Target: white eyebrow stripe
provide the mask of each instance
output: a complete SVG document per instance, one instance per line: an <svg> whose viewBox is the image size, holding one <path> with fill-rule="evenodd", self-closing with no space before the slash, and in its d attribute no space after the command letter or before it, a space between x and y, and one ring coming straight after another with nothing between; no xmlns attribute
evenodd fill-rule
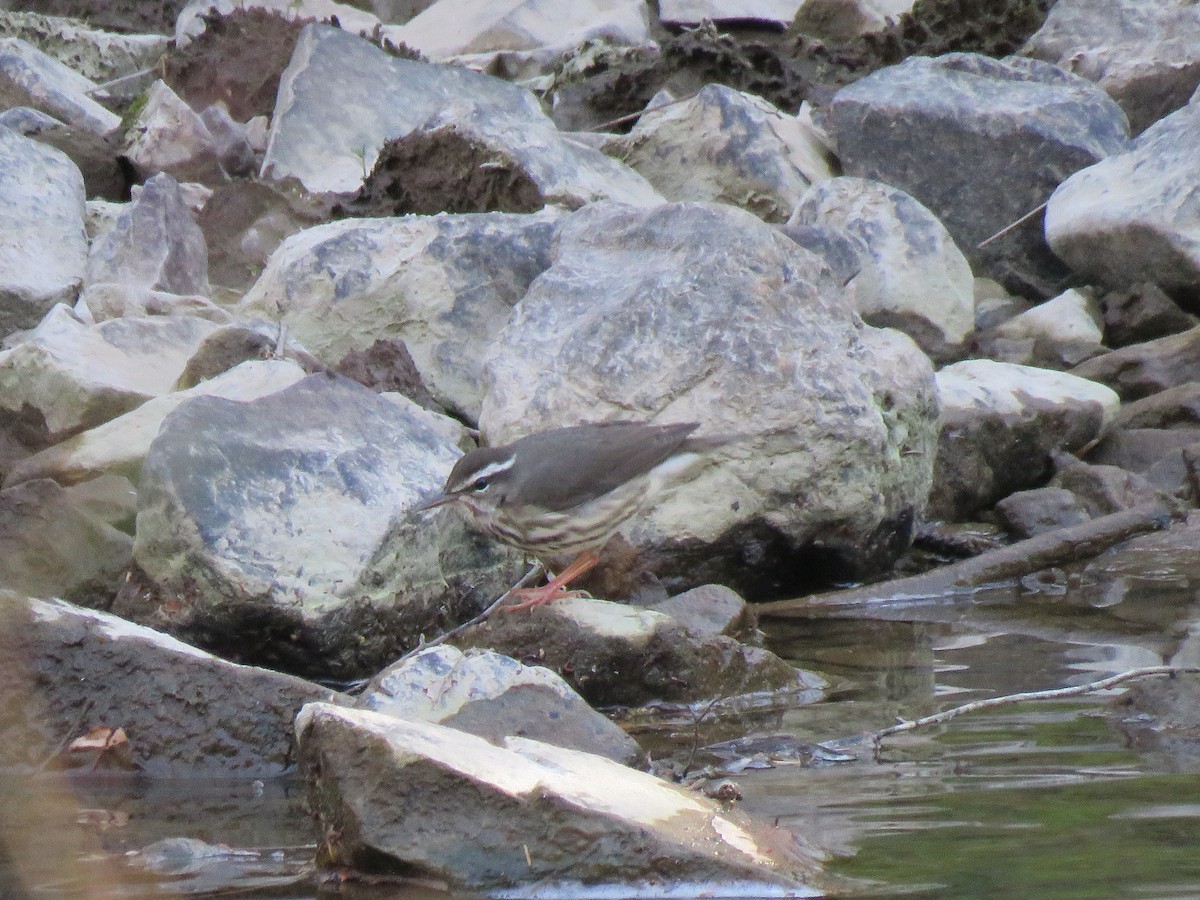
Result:
<svg viewBox="0 0 1200 900"><path fill-rule="evenodd" d="M462 489L482 478L487 478L506 471L511 468L515 460L515 454L492 463L471 473L468 478L462 480L453 487L455 491Z"/></svg>

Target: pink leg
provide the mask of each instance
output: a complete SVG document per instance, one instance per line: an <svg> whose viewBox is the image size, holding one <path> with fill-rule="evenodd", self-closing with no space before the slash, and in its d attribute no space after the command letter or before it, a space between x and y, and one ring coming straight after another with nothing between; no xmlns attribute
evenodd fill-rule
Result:
<svg viewBox="0 0 1200 900"><path fill-rule="evenodd" d="M528 589L521 589L513 592L514 597L520 598L521 602L503 607L506 612L519 611L543 605L557 599L575 596L576 592L564 590L567 584L592 569L600 561L600 554L593 550L583 552L565 569L543 587Z"/></svg>

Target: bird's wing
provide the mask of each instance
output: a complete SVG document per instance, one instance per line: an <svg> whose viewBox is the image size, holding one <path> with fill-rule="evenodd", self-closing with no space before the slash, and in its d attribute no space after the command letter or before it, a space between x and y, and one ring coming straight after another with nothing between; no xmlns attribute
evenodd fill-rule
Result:
<svg viewBox="0 0 1200 900"><path fill-rule="evenodd" d="M552 511L562 511L592 500L647 472L681 450L688 436L698 427L697 423L679 423L649 428L642 423L607 423L562 429L552 436L546 436L538 449L538 473L534 484L522 484L519 495L525 500Z"/></svg>

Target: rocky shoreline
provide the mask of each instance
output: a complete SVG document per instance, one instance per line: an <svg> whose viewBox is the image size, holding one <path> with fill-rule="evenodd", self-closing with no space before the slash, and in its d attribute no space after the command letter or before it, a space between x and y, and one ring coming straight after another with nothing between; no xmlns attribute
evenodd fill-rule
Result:
<svg viewBox="0 0 1200 900"><path fill-rule="evenodd" d="M681 4L576 4L511 19L464 21L461 0L406 10L260 1L253 5L190 2L155 23L150 3L85 21L0 11L0 604L6 769L108 765L152 777L202 773L264 778L300 771L327 834L323 862L486 891L532 884L699 881L805 893L820 884L820 852L645 772L646 753L596 708L738 699L794 705L819 699L827 683L758 646L754 606L852 583L885 598L897 567L947 561L998 544L1088 527L1115 540L1172 524L1200 504L1200 257L1193 248L1196 118L1200 25L1163 3L1138 3L1137 26L1180 38L1110 58L1128 2L1083 17L1080 2L995 4L988 17L960 22L934 2L885 15L864 0L853 16L728 22ZM560 425L619 419L700 422L700 433L738 436L645 516L628 524L586 597L476 622L441 644L437 637L472 620L528 572L528 560L444 515L416 511L465 449ZM105 740L71 744L98 727Z"/></svg>

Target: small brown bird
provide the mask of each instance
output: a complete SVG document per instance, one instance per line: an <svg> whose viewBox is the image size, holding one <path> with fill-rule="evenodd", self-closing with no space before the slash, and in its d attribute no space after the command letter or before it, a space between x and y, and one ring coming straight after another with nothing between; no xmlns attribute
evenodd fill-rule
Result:
<svg viewBox="0 0 1200 900"><path fill-rule="evenodd" d="M697 461L701 452L726 443L725 438L691 438L698 423L656 425L630 421L557 428L533 434L505 446L478 448L464 455L452 469L442 493L417 507L424 510L451 503L472 527L537 557L551 571L570 561L545 587L518 591L524 601L508 609L524 609L570 595L565 586L598 564L599 552L626 520L649 507L663 486Z"/></svg>

